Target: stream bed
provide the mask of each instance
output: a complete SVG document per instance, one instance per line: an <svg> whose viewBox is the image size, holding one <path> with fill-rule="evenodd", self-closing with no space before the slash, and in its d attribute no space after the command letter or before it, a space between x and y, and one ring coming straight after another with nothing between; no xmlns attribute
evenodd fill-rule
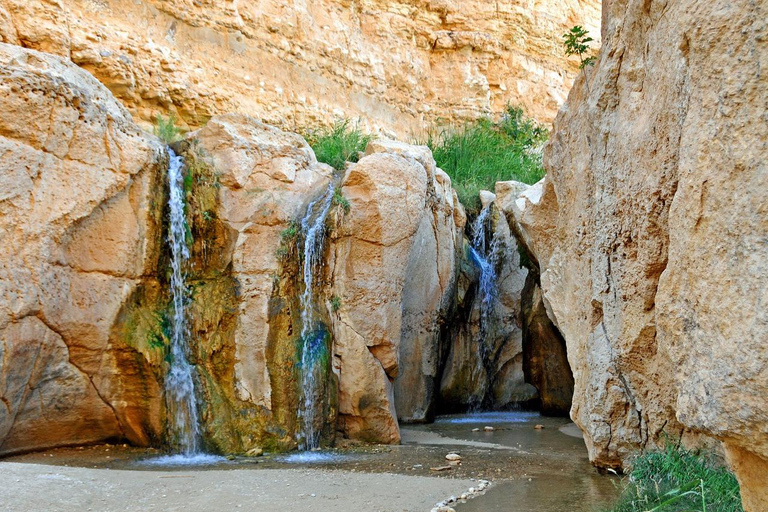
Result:
<svg viewBox="0 0 768 512"><path fill-rule="evenodd" d="M179 486L196 475L199 480L214 483L221 479L234 487L225 498L236 501L239 480L244 493L253 491L254 481L274 481L273 475L281 475L280 488L265 486L258 510L303 510L302 500L313 498L306 507L333 507L339 511L352 510L363 502L367 510L382 511L425 510L425 504L456 496L483 479L492 482L491 487L473 499L451 503L457 512L483 511L528 512L595 512L609 504L619 494L617 477L600 475L589 463L583 441L577 428L566 419L546 417L528 411L444 416L432 424L401 426L402 444L398 446L382 445L352 445L326 450L234 458L200 456L184 463L159 451L135 448L124 445L106 445L58 449L6 458L0 462L0 473L5 462L45 464L49 474L52 466L63 466L89 468L97 478L121 473L120 481L127 487L132 473L140 482L152 477ZM302 488L302 479L316 478L318 489L334 488L349 481L350 495L334 494L324 503L324 492L289 494ZM462 463L440 471L433 470L449 466L444 456L449 453L460 453ZM358 478L374 482L372 486L358 487ZM387 488L384 482L393 477L398 488ZM381 498L399 493L399 502ZM297 507L284 508L292 499L296 500ZM355 504L346 509L344 499L353 500ZM191 501L186 512L198 510ZM23 480L17 479L14 487L23 486ZM282 505L268 506L271 500ZM415 500L421 488L424 494Z"/></svg>

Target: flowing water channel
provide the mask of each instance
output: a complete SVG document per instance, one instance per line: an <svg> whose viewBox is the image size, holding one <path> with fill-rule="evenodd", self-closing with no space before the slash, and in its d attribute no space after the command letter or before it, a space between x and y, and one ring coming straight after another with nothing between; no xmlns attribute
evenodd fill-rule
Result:
<svg viewBox="0 0 768 512"><path fill-rule="evenodd" d="M184 267L190 255L187 245L183 179L183 159L169 148L168 182L169 186L169 230L168 241L171 252L171 265L170 288L172 301L169 369L165 379L166 402L172 443L182 456L191 457L199 452L200 435L195 390L195 370L188 357L188 341L189 331L187 319L186 308L188 298L184 272Z"/></svg>
<svg viewBox="0 0 768 512"><path fill-rule="evenodd" d="M299 441L299 449L303 451L316 449L319 445L320 431L316 427L318 413L322 411L322 404L317 404L319 387L324 385L323 381L325 372L322 362L327 359L326 337L328 331L316 318L314 290L318 280L322 273L323 259L326 237L326 221L333 202L334 182L331 181L324 193L310 202L300 223L303 242L302 261L302 275L304 289L300 297L301 311L301 391L298 414L300 424Z"/></svg>
<svg viewBox="0 0 768 512"><path fill-rule="evenodd" d="M490 359L490 349L488 345L488 333L492 331L493 314L496 301L498 297L497 282L497 266L499 254L498 246L491 223L491 206L489 205L482 209L472 225L472 238L470 246L470 253L473 261L481 271L478 286L478 294L480 301L480 309L477 362L476 374L481 374L489 375L493 371ZM477 411L482 408L487 388L483 394L472 396L469 406L470 411Z"/></svg>

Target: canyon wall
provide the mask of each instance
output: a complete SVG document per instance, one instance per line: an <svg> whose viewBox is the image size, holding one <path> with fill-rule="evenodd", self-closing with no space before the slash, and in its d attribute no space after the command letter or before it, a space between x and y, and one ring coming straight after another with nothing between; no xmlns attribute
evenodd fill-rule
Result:
<svg viewBox="0 0 768 512"><path fill-rule="evenodd" d="M768 124L765 117L768 93L764 71L768 62L768 13L763 3L746 1L668 2L613 0L604 2L603 46L596 66L581 74L558 116L545 156L547 179L519 195L509 206L522 238L540 266L545 305L564 336L575 381L572 418L584 431L591 459L600 466L621 467L637 449L661 446L668 439L699 445L712 438L722 440L740 482L746 511L768 510L768 412L767 283L768 234Z"/></svg>
<svg viewBox="0 0 768 512"><path fill-rule="evenodd" d="M0 0L0 41L62 56L87 70L108 87L141 124L149 125L156 114L176 113L182 124L192 129L203 125L212 115L233 112L244 113L291 130L327 124L340 117L360 118L367 128L403 138L419 135L436 120L453 121L500 112L507 102L524 105L537 120L550 123L565 98L577 70L574 59L565 59L560 35L575 24L585 25L597 37L600 18L599 0L537 1L509 0L493 2L446 0L357 1L327 0L286 4L272 0L253 2L194 0Z"/></svg>
<svg viewBox="0 0 768 512"><path fill-rule="evenodd" d="M160 143L137 128L127 112L93 76L52 56L0 43L0 265L0 412L0 454L111 439L124 439L141 446L154 442L162 435L163 415L162 389L157 380L163 352L146 341L131 346L117 325L140 288L154 288L156 264L161 245L160 230L163 194L162 173L166 156Z"/></svg>

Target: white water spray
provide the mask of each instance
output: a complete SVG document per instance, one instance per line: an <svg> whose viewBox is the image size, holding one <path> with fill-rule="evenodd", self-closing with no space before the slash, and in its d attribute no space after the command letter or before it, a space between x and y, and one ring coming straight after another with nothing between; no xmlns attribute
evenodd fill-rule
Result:
<svg viewBox="0 0 768 512"><path fill-rule="evenodd" d="M298 416L301 424L299 443L300 450L311 450L319 447L320 433L315 427L316 416L318 412L316 398L318 386L323 384L322 380L324 369L317 363L326 349L325 344L326 331L315 319L314 300L314 289L317 274L322 274L323 254L325 245L326 231L325 223L333 202L334 186L333 182L328 185L326 192L309 203L304 216L301 221L301 230L304 238L303 253L303 274L304 290L300 297L302 326L301 333L302 351L301 355L302 395L299 400Z"/></svg>
<svg viewBox="0 0 768 512"><path fill-rule="evenodd" d="M498 294L496 269L500 252L490 222L491 205L484 207L472 225L472 239L470 250L473 259L481 271L478 287L478 294L480 298L480 319L476 374L481 374L483 370L490 371L490 349L487 338L491 328L493 313ZM478 410L482 405L484 395L471 397L470 410Z"/></svg>
<svg viewBox="0 0 768 512"><path fill-rule="evenodd" d="M168 148L170 160L168 170L170 223L168 240L171 251L171 272L170 284L173 307L171 324L170 367L165 380L167 409L169 414L171 438L183 455L190 456L199 453L199 441L200 437L194 380L195 369L189 362L187 354L187 343L189 332L186 314L187 292L183 268L190 255L186 242L186 229L182 167L183 159Z"/></svg>

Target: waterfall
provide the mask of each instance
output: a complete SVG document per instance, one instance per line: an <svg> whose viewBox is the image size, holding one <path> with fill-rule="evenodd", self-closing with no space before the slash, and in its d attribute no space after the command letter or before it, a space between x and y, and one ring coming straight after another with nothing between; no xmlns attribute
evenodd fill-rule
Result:
<svg viewBox="0 0 768 512"><path fill-rule="evenodd" d="M494 308L497 297L497 279L496 270L499 254L499 248L493 232L490 220L491 204L482 209L472 225L472 239L470 249L471 257L480 270L480 277L478 287L478 295L481 301L480 306L479 332L477 362L476 370L479 375L484 368L486 373L492 371L490 358L491 354L487 342L487 337L490 331ZM479 409L485 396L473 397L470 409Z"/></svg>
<svg viewBox="0 0 768 512"><path fill-rule="evenodd" d="M302 395L299 400L298 416L300 421L300 430L299 449L304 450L312 450L319 446L320 432L315 429L317 406L315 399L319 385L323 384L322 380L324 369L318 363L327 349L325 345L326 329L315 319L314 300L314 288L318 274L322 272L323 257L326 235L325 223L333 201L335 183L331 182L324 193L310 202L301 221L301 230L303 237L303 276L304 289L300 298L302 327L301 332L301 373Z"/></svg>
<svg viewBox="0 0 768 512"><path fill-rule="evenodd" d="M170 367L165 380L167 409L169 413L170 428L172 439L183 455L190 456L198 453L200 435L194 381L195 367L190 364L187 356L189 331L186 314L187 292L183 268L190 255L186 240L186 229L183 178L182 173L183 159L168 148L170 160L168 168L170 224L168 240L171 251L171 268L170 287L173 306L171 324Z"/></svg>

